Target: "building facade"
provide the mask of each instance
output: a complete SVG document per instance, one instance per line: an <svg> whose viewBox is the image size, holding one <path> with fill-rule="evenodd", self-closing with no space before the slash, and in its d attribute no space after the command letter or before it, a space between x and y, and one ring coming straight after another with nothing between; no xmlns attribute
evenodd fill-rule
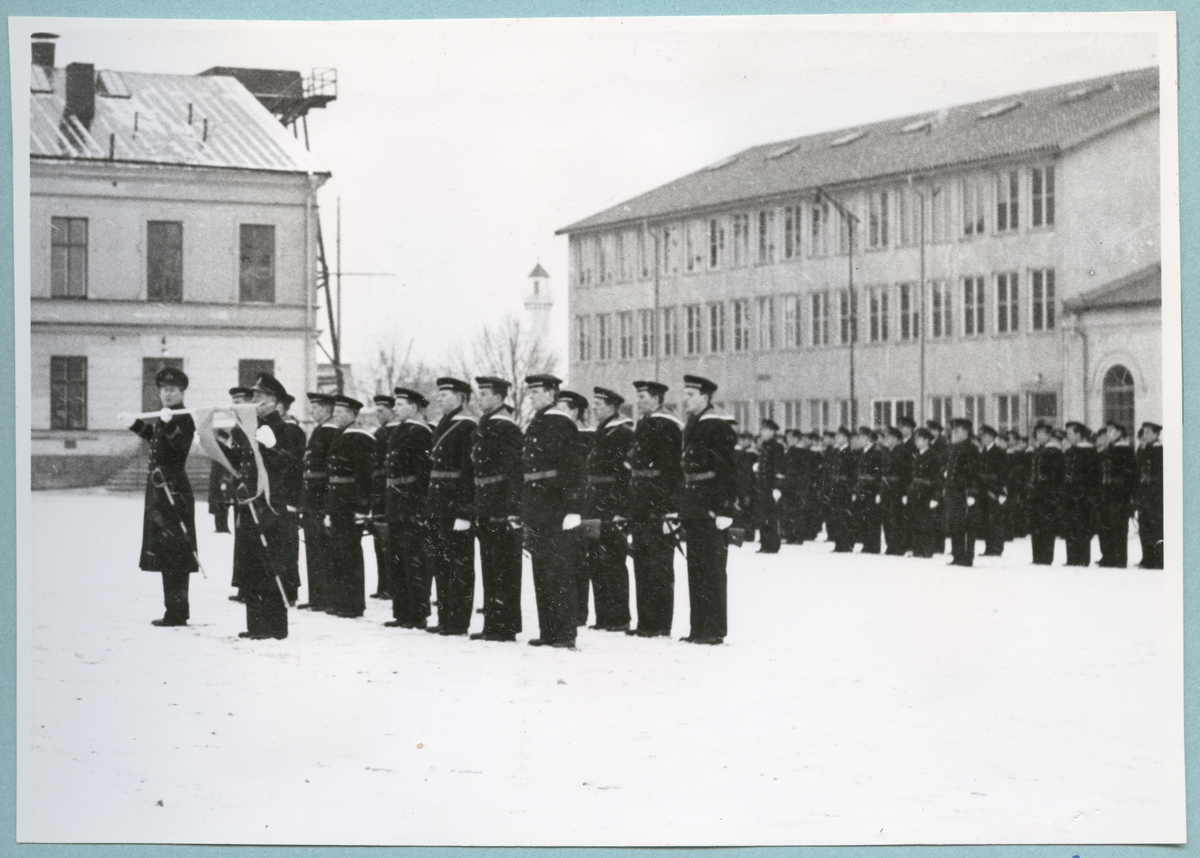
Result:
<svg viewBox="0 0 1200 858"><path fill-rule="evenodd" d="M317 190L328 178L303 147L240 83L231 77L139 74L98 71L82 62L56 69L51 61L32 68L30 187L32 445L34 486L96 484L136 454L140 441L119 424L117 414L158 409L153 377L165 365L179 366L190 376L189 405L225 404L230 386L251 383L258 372L273 371L288 389L300 394L316 385L316 332Z"/></svg>
<svg viewBox="0 0 1200 858"><path fill-rule="evenodd" d="M1111 330L1134 318L1157 347L1082 353L1075 300L1160 262L1158 69L1146 69L880 123L755 147L560 230L570 241L571 383L581 389L597 384L627 388L636 378L657 377L676 389L685 371L709 376L720 385L721 404L748 430L769 416L784 426L824 431L842 425L889 425L901 414L944 421L954 415L1026 432L1034 420L1106 419L1103 377L1116 366L1133 382L1124 414L1137 420L1161 418L1161 312L1143 306L1104 309Z"/></svg>

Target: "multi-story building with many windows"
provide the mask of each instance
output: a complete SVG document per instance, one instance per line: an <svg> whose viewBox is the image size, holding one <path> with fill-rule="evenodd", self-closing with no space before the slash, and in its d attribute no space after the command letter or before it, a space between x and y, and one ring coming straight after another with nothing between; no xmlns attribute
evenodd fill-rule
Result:
<svg viewBox="0 0 1200 858"><path fill-rule="evenodd" d="M1158 69L1151 68L752 148L559 230L570 241L570 383L583 390L597 383L626 390L636 378L657 376L678 391L682 374L693 371L718 381L723 406L750 430L767 416L788 427L824 430L842 425L889 424L903 413L921 419L961 416L1026 431L1034 420L1160 419L1162 398Z"/></svg>
<svg viewBox="0 0 1200 858"><path fill-rule="evenodd" d="M327 178L304 146L234 77L118 73L78 62L58 69L45 45L32 66L30 102L31 415L34 487L99 483L135 454L141 442L118 423L117 413L158 409L154 375L166 364L182 368L190 377L189 404L226 404L231 385L251 383L260 371L273 371L299 397L316 386L317 191Z"/></svg>

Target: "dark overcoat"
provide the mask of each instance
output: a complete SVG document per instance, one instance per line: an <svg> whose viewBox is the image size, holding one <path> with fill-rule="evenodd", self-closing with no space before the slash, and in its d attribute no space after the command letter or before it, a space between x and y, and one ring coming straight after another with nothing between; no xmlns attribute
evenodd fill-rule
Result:
<svg viewBox="0 0 1200 858"><path fill-rule="evenodd" d="M194 421L189 414L178 414L169 422L136 420L130 429L150 444L149 469L146 483L142 542L139 565L141 569L149 571L197 571L194 505L194 497L186 472L186 462L195 431Z"/></svg>

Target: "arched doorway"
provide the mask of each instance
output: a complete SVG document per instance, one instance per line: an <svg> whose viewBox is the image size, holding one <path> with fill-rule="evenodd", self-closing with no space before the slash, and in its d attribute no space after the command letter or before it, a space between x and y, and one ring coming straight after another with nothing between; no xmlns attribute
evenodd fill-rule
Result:
<svg viewBox="0 0 1200 858"><path fill-rule="evenodd" d="M1109 369L1103 378L1103 415L1105 421L1114 421L1132 430L1134 422L1134 410L1135 402L1134 379L1131 373L1125 366L1118 364Z"/></svg>

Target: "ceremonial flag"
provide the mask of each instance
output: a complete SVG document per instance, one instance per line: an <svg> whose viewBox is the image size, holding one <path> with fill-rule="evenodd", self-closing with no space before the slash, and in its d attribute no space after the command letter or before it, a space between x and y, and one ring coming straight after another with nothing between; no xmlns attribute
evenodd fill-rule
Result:
<svg viewBox="0 0 1200 858"><path fill-rule="evenodd" d="M256 497L262 494L270 505L269 482L256 436L258 426L257 419L257 407L253 402L217 408L201 408L191 409L196 428L196 438L201 449L208 457L222 466L236 477L238 472L231 464L221 448L215 435L214 414L232 414L236 425L245 435L248 440L256 462L257 482Z"/></svg>

